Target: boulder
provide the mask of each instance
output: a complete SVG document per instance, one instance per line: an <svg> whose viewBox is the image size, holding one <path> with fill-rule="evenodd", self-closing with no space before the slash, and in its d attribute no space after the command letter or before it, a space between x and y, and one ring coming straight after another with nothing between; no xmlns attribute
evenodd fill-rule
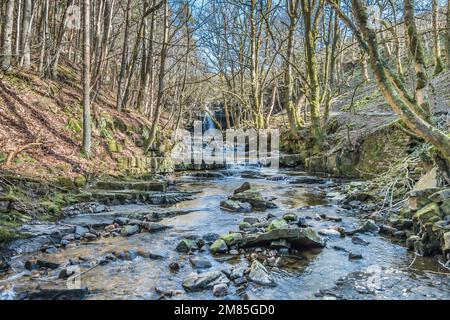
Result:
<svg viewBox="0 0 450 320"><path fill-rule="evenodd" d="M212 271L199 274L191 274L183 281L182 285L184 289L188 292L194 292L212 288L216 285L221 284L228 284L229 282L228 278L220 271Z"/></svg>
<svg viewBox="0 0 450 320"><path fill-rule="evenodd" d="M349 252L349 257L348 255L349 260L359 260L363 259L363 258L362 254L359 253Z"/></svg>
<svg viewBox="0 0 450 320"><path fill-rule="evenodd" d="M237 188L234 192L235 195L246 191L252 189L250 184L249 182L245 182L241 187Z"/></svg>
<svg viewBox="0 0 450 320"><path fill-rule="evenodd" d="M439 191L431 195L428 199L436 203L441 203L445 201L446 200L450 199L450 189L446 189Z"/></svg>
<svg viewBox="0 0 450 320"><path fill-rule="evenodd" d="M367 220L363 225L361 229L364 233L365 232L375 233L379 231L379 228L373 220Z"/></svg>
<svg viewBox="0 0 450 320"><path fill-rule="evenodd" d="M440 220L442 215L438 204L436 203L430 203L423 208L418 211L413 217L413 221L420 222L421 224L425 224L428 222L434 222L438 220Z"/></svg>
<svg viewBox="0 0 450 320"><path fill-rule="evenodd" d="M136 234L140 232L139 226L135 225L127 225L123 227L122 227L121 231L121 235L124 236L128 237Z"/></svg>
<svg viewBox="0 0 450 320"><path fill-rule="evenodd" d="M243 220L243 222L250 223L248 224L253 225L259 223L259 219L254 217L245 217Z"/></svg>
<svg viewBox="0 0 450 320"><path fill-rule="evenodd" d="M220 208L227 211L238 212L239 212L240 208L239 203L235 201L231 200L225 200L220 203Z"/></svg>
<svg viewBox="0 0 450 320"><path fill-rule="evenodd" d="M295 214L291 213L285 213L287 214L283 215L283 220L285 220L287 222L293 222L297 221L297 216Z"/></svg>
<svg viewBox="0 0 450 320"><path fill-rule="evenodd" d="M269 224L268 228L268 232L269 231L280 229L285 229L289 228L289 226L286 222L285 220L274 220Z"/></svg>
<svg viewBox="0 0 450 320"><path fill-rule="evenodd" d="M26 269L30 271L39 269L43 268L55 270L55 269L59 268L60 264L48 261L31 259L26 261L24 266L25 268Z"/></svg>
<svg viewBox="0 0 450 320"><path fill-rule="evenodd" d="M253 226L250 223L242 221L241 223L240 221L239 228L241 230L246 230L251 228Z"/></svg>
<svg viewBox="0 0 450 320"><path fill-rule="evenodd" d="M248 277L250 281L262 286L272 286L270 287L276 286L276 284L274 280L265 267L261 263L256 260L252 263Z"/></svg>
<svg viewBox="0 0 450 320"><path fill-rule="evenodd" d="M221 239L217 239L210 247L210 251L214 254L221 253L225 253L228 251L228 247L225 241Z"/></svg>
<svg viewBox="0 0 450 320"><path fill-rule="evenodd" d="M352 243L356 245L361 245L365 246L369 245L369 242L366 241L360 238L355 236L355 237L352 238Z"/></svg>
<svg viewBox="0 0 450 320"><path fill-rule="evenodd" d="M252 235L248 235L245 239L245 247L268 246L274 241L284 239L288 241L293 249L323 248L327 242L323 238L319 236L315 230L310 228L293 228L291 229L278 229L268 232L260 234Z"/></svg>
<svg viewBox="0 0 450 320"><path fill-rule="evenodd" d="M406 241L406 245L410 250L414 250L415 246L415 243L419 241L420 241L420 237L416 235L413 235L409 237Z"/></svg>
<svg viewBox="0 0 450 320"><path fill-rule="evenodd" d="M196 246L195 241L188 239L184 239L180 241L176 248L176 251L184 253L186 253L195 248L196 248Z"/></svg>
<svg viewBox="0 0 450 320"><path fill-rule="evenodd" d="M443 244L444 242L442 249L443 251L447 253L450 252L450 232L446 232L443 236Z"/></svg>
<svg viewBox="0 0 450 320"><path fill-rule="evenodd" d="M244 274L247 268L242 266L237 267L233 268L229 276L230 279L234 281L235 280L244 277Z"/></svg>
<svg viewBox="0 0 450 320"><path fill-rule="evenodd" d="M419 210L427 205L432 201L428 198L437 192L441 191L440 190L439 188L426 188L428 189L415 190L411 191L409 195L409 206L411 210Z"/></svg>
<svg viewBox="0 0 450 320"><path fill-rule="evenodd" d="M252 208L250 204L248 203L244 203L232 200L225 200L220 203L220 208L227 211L234 212L248 213L251 212Z"/></svg>
<svg viewBox="0 0 450 320"><path fill-rule="evenodd" d="M251 204L252 208L258 211L264 211L268 208L272 208L274 204L267 200L262 196L261 192L255 189L251 189L232 195L230 198L230 200Z"/></svg>
<svg viewBox="0 0 450 320"><path fill-rule="evenodd" d="M220 238L220 235L216 233L209 233L204 235L203 234L202 239L205 241L211 243L215 241Z"/></svg>
<svg viewBox="0 0 450 320"><path fill-rule="evenodd" d="M144 222L146 223L142 223L142 227L147 231L151 233L154 232L162 231L163 230L168 229L171 227L162 224L149 222Z"/></svg>
<svg viewBox="0 0 450 320"><path fill-rule="evenodd" d="M384 224L380 226L379 234L383 234L391 236L394 236L398 230L395 228Z"/></svg>
<svg viewBox="0 0 450 320"><path fill-rule="evenodd" d="M224 240L228 247L235 245L239 245L243 243L244 241L243 237L241 233L228 233L230 234L223 235L219 238L223 240Z"/></svg>
<svg viewBox="0 0 450 320"><path fill-rule="evenodd" d="M341 233L339 231L332 229L322 229L318 231L319 235L328 237L329 238L339 238L341 237Z"/></svg>
<svg viewBox="0 0 450 320"><path fill-rule="evenodd" d="M447 200L444 200L440 207L443 212L447 217L450 216L450 199L445 199Z"/></svg>
<svg viewBox="0 0 450 320"><path fill-rule="evenodd" d="M202 257L192 257L189 259L191 264L194 269L207 269L212 267L212 266L211 262L207 259Z"/></svg>

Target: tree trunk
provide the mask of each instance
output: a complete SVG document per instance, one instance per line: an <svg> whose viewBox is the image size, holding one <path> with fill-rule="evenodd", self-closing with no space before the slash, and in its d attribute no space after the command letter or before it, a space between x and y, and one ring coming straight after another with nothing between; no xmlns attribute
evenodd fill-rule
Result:
<svg viewBox="0 0 450 320"><path fill-rule="evenodd" d="M318 71L317 55L316 54L317 43L318 25L319 17L322 13L323 5L323 1L319 0L318 3L310 0L302 0L302 12L304 17L305 37L305 44L306 66L309 83L309 98L311 122L311 131L317 151L322 149L324 141L324 136L321 123L320 103L321 93ZM313 11L315 11L315 15L313 15Z"/></svg>
<svg viewBox="0 0 450 320"><path fill-rule="evenodd" d="M3 71L7 71L11 68L12 52L12 36L13 28L14 6L14 0L8 0L6 3L6 9L3 23L2 38L2 47L1 45L2 50L1 55L2 55L1 64Z"/></svg>
<svg viewBox="0 0 450 320"><path fill-rule="evenodd" d="M286 53L285 70L285 77L284 81L285 83L284 102L288 118L290 131L293 136L296 137L302 125L300 118L299 110L296 107L294 100L294 88L293 69L292 65L294 62L294 36L297 28L299 5L299 0L286 0L286 8L290 21L288 33Z"/></svg>
<svg viewBox="0 0 450 320"><path fill-rule="evenodd" d="M426 70L425 56L423 47L418 34L414 15L415 13L414 0L404 0L405 22L405 26L407 30L408 45L410 54L415 61L416 83L415 96L420 109L416 111L428 121L431 116L430 105L428 99L428 88L429 82Z"/></svg>
<svg viewBox="0 0 450 320"><path fill-rule="evenodd" d="M88 159L91 155L91 118L90 95L90 64L91 54L90 31L90 0L84 0L83 3L83 151Z"/></svg>
<svg viewBox="0 0 450 320"><path fill-rule="evenodd" d="M450 0L448 0L447 3L446 25L446 56L447 66L450 67Z"/></svg>
<svg viewBox="0 0 450 320"><path fill-rule="evenodd" d="M31 30L32 8L32 0L24 0L23 12L22 29L22 55L21 66L25 69L29 69L31 66Z"/></svg>
<svg viewBox="0 0 450 320"><path fill-rule="evenodd" d="M163 24L164 28L163 33L163 37L161 49L160 61L160 65L158 77L158 89L156 101L156 106L153 119L148 141L146 147L147 152L153 145L156 139L156 135L159 122L161 114L163 97L165 85L165 80L164 82L166 67L166 62L168 51L169 43L168 45L169 37L169 5L168 0L165 0L164 9L164 13Z"/></svg>
<svg viewBox="0 0 450 320"><path fill-rule="evenodd" d="M434 53L435 67L434 74L436 75L443 71L444 67L442 60L441 53L440 41L439 26L439 1L437 0L433 0L432 3L432 20L434 49Z"/></svg>
<svg viewBox="0 0 450 320"><path fill-rule="evenodd" d="M67 5L64 10L63 16L62 18L56 34L56 44L52 47L50 60L51 59L48 75L51 79L56 80L57 78L59 61L62 49L64 37L66 32L66 21L68 14L68 8L72 5L74 0L68 0Z"/></svg>
<svg viewBox="0 0 450 320"><path fill-rule="evenodd" d="M127 63L128 57L128 48L129 34L130 20L131 0L128 0L126 9L125 20L125 24L124 37L122 53L121 66L120 73L118 81L117 96L117 103L116 107L118 111L122 111L122 84L125 77Z"/></svg>

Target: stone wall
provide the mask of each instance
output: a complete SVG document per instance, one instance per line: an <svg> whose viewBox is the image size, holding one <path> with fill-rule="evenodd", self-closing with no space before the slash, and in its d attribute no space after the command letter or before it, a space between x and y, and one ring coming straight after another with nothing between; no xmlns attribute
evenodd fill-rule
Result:
<svg viewBox="0 0 450 320"><path fill-rule="evenodd" d="M414 250L420 254L426 256L430 255L443 254L447 260L450 260L450 189L429 188L410 192L409 207L400 213L400 218L405 219L411 219L413 223L412 231L406 241L409 248Z"/></svg>
<svg viewBox="0 0 450 320"><path fill-rule="evenodd" d="M139 175L148 173L159 174L166 173L170 173L174 172L175 168L174 161L169 157L152 157L136 156L131 157L125 157L118 160L120 168L130 174L135 175Z"/></svg>

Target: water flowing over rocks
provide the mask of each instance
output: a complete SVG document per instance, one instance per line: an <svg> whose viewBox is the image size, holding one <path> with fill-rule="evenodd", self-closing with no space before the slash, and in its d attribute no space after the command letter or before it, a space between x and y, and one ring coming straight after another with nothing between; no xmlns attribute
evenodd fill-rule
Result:
<svg viewBox="0 0 450 320"><path fill-rule="evenodd" d="M28 237L11 242L6 249L13 255L24 255L13 259L1 258L0 263L0 297L20 299L95 299L100 298L173 299L297 299L341 299L354 296L358 297L390 295L402 299L405 288L421 286L423 292L438 297L448 296L449 289L442 280L429 282L414 270L421 267L444 273L443 269L432 269L427 257L417 257L418 262L409 271L413 276L399 270L409 266L414 256L398 243L406 243L409 248L424 252L450 252L450 237L446 228L447 193L440 190L426 191L427 199L415 199L423 206L415 210L409 208L382 220L371 216L367 208L360 210L362 196L353 198L347 205L340 201L334 202L330 200L347 198L333 188L334 180L280 172L273 178L250 169L245 175L249 181L231 180L234 173L226 172L182 175L175 178L163 193L149 188L163 188L157 183L117 182L96 184L94 191L114 194L114 198L67 207L61 223L28 223L20 229ZM82 282L89 290L62 290L60 285L79 272L83 272ZM148 194L154 196L190 195L176 200L176 205L164 200L151 204L143 198L129 194ZM377 275L383 276L390 285L389 294L383 290L383 284L374 289L369 282ZM234 210L224 210L223 199L234 206ZM385 272L384 266L392 267L396 272ZM116 194L127 194L124 198L116 198ZM394 282L394 278L401 278L402 282ZM9 283L15 283L14 289L10 289ZM110 288L105 290L105 282Z"/></svg>

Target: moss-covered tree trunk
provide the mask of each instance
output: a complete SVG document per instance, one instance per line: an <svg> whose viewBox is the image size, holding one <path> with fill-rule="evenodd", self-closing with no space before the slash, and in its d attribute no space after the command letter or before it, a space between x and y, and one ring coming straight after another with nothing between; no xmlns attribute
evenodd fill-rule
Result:
<svg viewBox="0 0 450 320"><path fill-rule="evenodd" d="M324 135L321 124L320 102L321 98L321 91L318 73L319 72L316 52L318 32L318 23L323 12L323 1L307 0L301 0L302 4L302 10L304 23L306 68L308 77L309 87L309 99L311 123L311 132L314 139L315 145L319 150L322 149L324 140Z"/></svg>
<svg viewBox="0 0 450 320"><path fill-rule="evenodd" d="M301 117L299 111L294 101L294 89L293 68L292 64L294 63L294 37L298 21L299 0L287 0L286 7L287 13L290 19L287 42L286 54L285 71L284 70L285 76L285 86L284 101L289 123L290 131L293 136L297 136L298 132L302 125Z"/></svg>

